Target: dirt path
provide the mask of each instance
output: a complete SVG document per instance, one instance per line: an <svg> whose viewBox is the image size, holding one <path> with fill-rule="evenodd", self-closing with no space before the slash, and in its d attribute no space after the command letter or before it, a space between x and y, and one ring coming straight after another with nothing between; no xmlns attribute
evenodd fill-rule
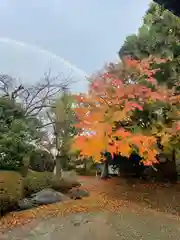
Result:
<svg viewBox="0 0 180 240"><path fill-rule="evenodd" d="M92 196L86 200L75 201L67 204L68 210L71 206L71 213L63 217L58 214L62 209L57 205L50 208L42 209L43 214L37 214L36 217L31 222L23 226L17 226L9 231L7 230L2 234L0 234L0 240L18 240L22 239L27 240L47 240L51 239L54 240L58 239L65 240L67 239L72 240L109 240L124 239L128 240L151 239L162 240L175 239L180 239L180 222L178 218L166 213L162 213L147 209L140 206L125 202L120 200L109 198L103 194L110 194L111 190L108 190L108 184L97 181L93 179L89 181L85 179L82 181L87 188L92 190ZM100 196L94 194L95 189L99 189L100 185L102 187ZM73 209L79 209L79 211L73 211ZM35 211L40 213L42 210ZM110 207L114 204L113 208ZM14 217L18 218L15 214Z"/></svg>
<svg viewBox="0 0 180 240"><path fill-rule="evenodd" d="M180 223L176 220L171 220L165 216L161 215L162 216L153 215L147 212L144 212L139 215L130 211L126 209L119 213L100 212L96 213L81 213L73 215L63 218L58 217L54 217L44 220L36 220L27 225L13 229L13 230L2 235L0 235L0 240L21 240L19 239L28 240L64 240L68 239L73 240L114 240L118 239L135 240L143 239L148 240L156 239L157 240L180 239Z"/></svg>

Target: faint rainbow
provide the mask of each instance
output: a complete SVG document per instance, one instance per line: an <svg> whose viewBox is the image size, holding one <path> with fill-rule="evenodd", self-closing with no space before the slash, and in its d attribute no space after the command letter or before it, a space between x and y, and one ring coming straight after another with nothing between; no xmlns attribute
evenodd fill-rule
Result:
<svg viewBox="0 0 180 240"><path fill-rule="evenodd" d="M88 74L74 65L75 64L72 64L68 61L52 52L45 49L39 47L35 45L30 44L26 42L21 41L9 38L1 37L0 38L0 43L8 44L13 46L17 46L23 48L28 49L32 51L37 51L39 53L43 54L47 56L49 55L50 59L54 59L63 64L67 67L74 71L74 72L79 74L87 78L88 76Z"/></svg>

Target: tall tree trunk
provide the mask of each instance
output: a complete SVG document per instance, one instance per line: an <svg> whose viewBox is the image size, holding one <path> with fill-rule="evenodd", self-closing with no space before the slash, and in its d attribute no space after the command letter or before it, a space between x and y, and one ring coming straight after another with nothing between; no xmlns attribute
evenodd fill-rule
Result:
<svg viewBox="0 0 180 240"><path fill-rule="evenodd" d="M104 179L108 178L109 177L109 173L108 169L109 171L108 166L109 166L108 161L107 149L108 143L107 133L105 130L104 135L104 139L106 147L105 146L104 154L104 158L105 160L103 165L103 169L101 174L101 178Z"/></svg>
<svg viewBox="0 0 180 240"><path fill-rule="evenodd" d="M62 170L68 170L69 164L69 159L66 153L64 153L63 149L61 152L61 166Z"/></svg>
<svg viewBox="0 0 180 240"><path fill-rule="evenodd" d="M174 148L172 152L172 158L170 159L166 159L168 160L164 163L163 163L160 165L163 179L164 180L168 181L172 183L176 183L178 178L176 166L176 155L175 157L176 153Z"/></svg>
<svg viewBox="0 0 180 240"><path fill-rule="evenodd" d="M176 183L178 179L178 177L176 165L176 153L175 149L173 149L172 154L172 159L173 160L169 161L169 168L168 166L169 170L169 179L171 183Z"/></svg>
<svg viewBox="0 0 180 240"><path fill-rule="evenodd" d="M61 178L62 172L61 160L60 145L58 134L56 134L56 148L58 153L57 154L55 161L55 170L56 168L55 172L55 176L58 178Z"/></svg>
<svg viewBox="0 0 180 240"><path fill-rule="evenodd" d="M101 178L104 179L108 178L109 176L108 165L108 161L106 160L103 165L103 169L101 174Z"/></svg>
<svg viewBox="0 0 180 240"><path fill-rule="evenodd" d="M62 169L61 164L61 156L58 154L55 161L56 164L55 169L56 167L55 175L57 178L61 178Z"/></svg>
<svg viewBox="0 0 180 240"><path fill-rule="evenodd" d="M86 174L87 170L87 162L85 157L83 161L84 161L84 171Z"/></svg>

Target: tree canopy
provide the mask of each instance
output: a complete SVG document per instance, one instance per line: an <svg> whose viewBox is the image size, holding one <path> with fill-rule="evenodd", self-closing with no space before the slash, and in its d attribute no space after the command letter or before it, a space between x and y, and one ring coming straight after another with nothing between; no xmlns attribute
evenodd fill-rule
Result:
<svg viewBox="0 0 180 240"><path fill-rule="evenodd" d="M121 67L121 74L127 77L121 78L121 79L107 73L92 81L90 85L88 94L83 94L75 97L77 101L78 106L75 110L79 120L79 123L75 125L80 131L75 140L74 146L81 149L82 155L93 156L96 161L100 161L102 152L106 151L112 153L120 153L121 155L129 157L132 152L135 151L143 158L145 164L149 165L157 161L156 157L158 153L157 141L156 136L156 132L148 131L147 130L140 121L147 105L151 106L155 103L160 105L172 101L173 92L171 93L157 83L156 79L153 76L155 70L149 70L149 66L151 62L149 59L138 61L129 59L125 59ZM138 113L140 118L136 120Z"/></svg>
<svg viewBox="0 0 180 240"><path fill-rule="evenodd" d="M127 37L124 43L119 52L120 59L124 56L129 56L129 55L135 59L141 59L149 57L151 55L158 57L167 59L166 63L161 63L160 68L161 66L161 71L157 75L157 80L162 83L167 83L169 87L173 87L174 83L178 83L180 74L179 75L180 45L179 39L180 25L180 18L175 16L170 12L158 4L152 3L146 13L144 17L143 25L139 29L138 33Z"/></svg>
<svg viewBox="0 0 180 240"><path fill-rule="evenodd" d="M37 124L36 119L32 118L25 118L25 112L21 105L16 103L10 99L1 97L0 100L0 132L1 130L0 139L0 169L8 169L15 170L19 169L23 165L23 161L24 157L28 155L34 147L33 143L38 139L38 132L36 128Z"/></svg>

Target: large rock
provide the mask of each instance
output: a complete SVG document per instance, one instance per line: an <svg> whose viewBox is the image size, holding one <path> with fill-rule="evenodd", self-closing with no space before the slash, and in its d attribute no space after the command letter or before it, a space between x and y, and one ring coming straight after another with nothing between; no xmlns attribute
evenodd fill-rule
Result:
<svg viewBox="0 0 180 240"><path fill-rule="evenodd" d="M84 197L88 197L89 196L89 192L85 190L77 188L73 188L75 189L71 189L68 193L68 194L70 198L75 200L78 199L82 199Z"/></svg>
<svg viewBox="0 0 180 240"><path fill-rule="evenodd" d="M48 204L57 203L55 202L60 202L64 201L69 200L69 197L68 197L63 194L52 189L43 189L43 190L37 193L32 195L31 198L32 196L31 200L34 201L32 202L40 205Z"/></svg>
<svg viewBox="0 0 180 240"><path fill-rule="evenodd" d="M34 207L36 207L36 203L35 205L31 199L23 198L25 199L20 200L18 203L18 209L21 210L26 210L30 209Z"/></svg>

